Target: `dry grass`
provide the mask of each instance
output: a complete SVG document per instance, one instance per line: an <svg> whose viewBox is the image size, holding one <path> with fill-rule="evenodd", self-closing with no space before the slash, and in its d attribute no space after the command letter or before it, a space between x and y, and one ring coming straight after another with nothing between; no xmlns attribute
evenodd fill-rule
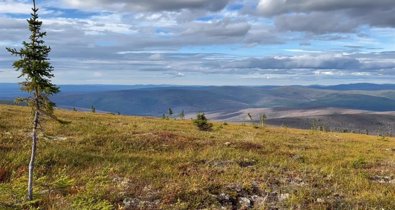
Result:
<svg viewBox="0 0 395 210"><path fill-rule="evenodd" d="M36 173L36 201L29 203L25 201L26 173L30 150L30 113L28 108L12 106L0 106L0 209L24 209L28 208L49 209L216 209L223 207L230 209L254 208L259 209L281 208L320 209L395 209L395 139L352 134L329 133L281 128L255 128L251 126L214 124L214 130L210 132L198 131L190 120L182 121L63 111L56 111L57 116L72 122L65 125L49 122L44 122L45 135L40 137Z"/></svg>

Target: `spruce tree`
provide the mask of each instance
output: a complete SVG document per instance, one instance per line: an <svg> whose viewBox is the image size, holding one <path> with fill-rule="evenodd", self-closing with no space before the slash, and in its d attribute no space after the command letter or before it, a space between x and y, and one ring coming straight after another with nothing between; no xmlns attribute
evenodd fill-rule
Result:
<svg viewBox="0 0 395 210"><path fill-rule="evenodd" d="M205 115L204 113L198 113L197 115L197 119L193 120L193 123L197 126L199 130L204 131L210 131L212 130L213 124L208 122L208 120Z"/></svg>
<svg viewBox="0 0 395 210"><path fill-rule="evenodd" d="M24 101L31 107L33 116L32 146L31 155L28 171L29 171L28 186L28 200L33 200L33 177L38 139L38 128L42 120L42 116L47 116L56 119L53 113L55 105L49 98L50 96L59 92L59 88L50 81L54 76L52 72L54 69L50 63L48 56L51 50L50 46L46 46L43 39L46 35L46 32L41 31L42 22L38 18L38 9L36 6L35 0L33 0L33 6L31 16L27 21L29 26L30 34L29 40L22 43L23 47L20 50L8 48L7 49L11 54L21 58L13 63L13 67L20 72L19 78L23 78L26 80L20 83L21 89L22 90L29 93L29 97L20 99L17 101Z"/></svg>
<svg viewBox="0 0 395 210"><path fill-rule="evenodd" d="M185 113L183 109L182 111L179 115L180 119L184 120L185 118Z"/></svg>
<svg viewBox="0 0 395 210"><path fill-rule="evenodd" d="M267 118L268 117L264 114L260 114L260 123L261 127L264 127L265 126L265 122Z"/></svg>

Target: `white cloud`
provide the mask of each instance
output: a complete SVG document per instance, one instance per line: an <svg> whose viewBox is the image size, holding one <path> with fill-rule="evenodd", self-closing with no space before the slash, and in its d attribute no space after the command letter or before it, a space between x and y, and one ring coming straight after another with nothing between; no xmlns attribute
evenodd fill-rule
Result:
<svg viewBox="0 0 395 210"><path fill-rule="evenodd" d="M320 76L335 77L366 78L367 73L372 77L383 75L389 78L395 74L394 54L376 52L395 50L394 46L387 43L394 43L393 28L392 1L378 0L374 4L364 0L346 2L338 0L301 0L297 1L271 0L260 1L254 0L195 0L191 1L177 0L164 1L160 0L114 0L78 0L62 1L57 0L40 2L44 30L49 32L45 42L52 47L51 58L57 71L66 78L71 76L66 72L77 71L85 72L80 76L86 78L92 77L94 82L115 79L114 75L107 72L122 72L129 75L137 74L148 81L158 77L163 78L190 77L199 75L203 78L226 75L233 78L257 79L262 78L273 79L288 78L301 76L310 77ZM0 0L0 46L5 47L20 46L21 41L28 39L26 19L22 14L30 13L30 2L22 1ZM9 67L13 58L4 50L0 50L0 68ZM226 9L233 4L239 4L240 9ZM254 8L259 3L258 12ZM1 83L5 77L0 76ZM70 7L74 10L64 10Z"/></svg>
<svg viewBox="0 0 395 210"><path fill-rule="evenodd" d="M183 0L165 0L167 1L159 0L101 0L63 0L63 4L74 8L85 9L103 9L119 11L172 11L186 9L199 9L212 11L216 11L220 10L226 6L229 0L191 0L187 1Z"/></svg>
<svg viewBox="0 0 395 210"><path fill-rule="evenodd" d="M94 72L93 75L95 77L103 77L103 73L101 72Z"/></svg>
<svg viewBox="0 0 395 210"><path fill-rule="evenodd" d="M1 3L0 9L0 13L6 13L23 14L29 14L31 11L32 5L28 3L20 2L12 0L0 0L0 5Z"/></svg>
<svg viewBox="0 0 395 210"><path fill-rule="evenodd" d="M262 15L268 17L273 17L278 27L283 30L309 32L320 34L329 33L348 33L353 32L362 26L383 27L395 27L395 22L392 14L395 14L395 1L389 0L378 0L374 1L368 0L300 0L296 1L278 0L260 0L258 6L258 12Z"/></svg>
<svg viewBox="0 0 395 210"><path fill-rule="evenodd" d="M151 55L150 54L149 59L154 60L162 60L163 58L163 57L160 53L156 53Z"/></svg>

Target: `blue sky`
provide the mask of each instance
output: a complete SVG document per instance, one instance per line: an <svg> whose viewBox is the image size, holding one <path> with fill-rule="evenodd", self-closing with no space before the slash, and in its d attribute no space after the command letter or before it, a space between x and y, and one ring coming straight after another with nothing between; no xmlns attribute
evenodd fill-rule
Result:
<svg viewBox="0 0 395 210"><path fill-rule="evenodd" d="M320 84L324 85L346 83L372 82L377 83L393 83L395 76L395 1L389 0L301 0L295 1L277 0L130 0L38 0L40 15L44 23L44 30L48 32L46 43L52 47L51 60L55 69L55 83L62 84L166 84L189 85L259 85ZM21 42L28 37L27 24L25 19L29 17L31 1L23 0L0 0L0 82L18 82L18 73L13 70L11 64L17 58L9 56L4 47L20 47Z"/></svg>

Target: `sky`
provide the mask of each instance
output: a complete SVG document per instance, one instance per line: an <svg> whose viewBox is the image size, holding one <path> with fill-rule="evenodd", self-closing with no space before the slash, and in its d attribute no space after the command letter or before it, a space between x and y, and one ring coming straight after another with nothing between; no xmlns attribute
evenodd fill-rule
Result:
<svg viewBox="0 0 395 210"><path fill-rule="evenodd" d="M127 84L222 85L305 85L313 84L328 85L350 83L395 83L395 0L216 0L37 0L40 18L43 22L43 30L47 32L46 42L52 49L50 56L52 64L55 68L53 82L59 84ZM0 83L11 83L21 81L11 64L18 57L11 57L5 47L20 48L22 41L27 40L29 36L26 20L31 12L32 2L27 0L0 0Z"/></svg>

